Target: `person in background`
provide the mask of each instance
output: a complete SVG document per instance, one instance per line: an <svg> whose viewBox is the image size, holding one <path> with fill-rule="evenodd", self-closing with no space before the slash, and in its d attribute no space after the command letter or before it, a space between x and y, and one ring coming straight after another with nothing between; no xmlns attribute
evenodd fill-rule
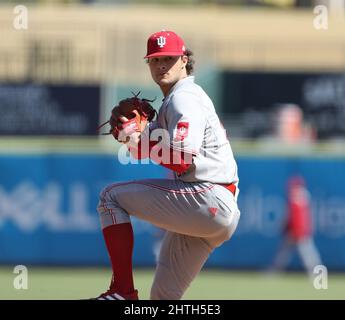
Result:
<svg viewBox="0 0 345 320"><path fill-rule="evenodd" d="M313 278L315 266L321 264L320 254L319 253L313 239L313 226L310 199L310 195L306 187L303 177L297 175L290 178L288 182L287 215L287 219L283 230L284 236L283 241L278 251L273 264L269 271L274 272L282 271L288 265L293 249L296 248L304 266L310 278Z"/></svg>

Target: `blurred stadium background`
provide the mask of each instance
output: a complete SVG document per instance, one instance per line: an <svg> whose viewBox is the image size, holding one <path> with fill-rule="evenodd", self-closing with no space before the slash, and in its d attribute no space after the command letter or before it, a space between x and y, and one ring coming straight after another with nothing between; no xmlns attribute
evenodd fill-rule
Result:
<svg viewBox="0 0 345 320"><path fill-rule="evenodd" d="M182 35L196 56L196 80L209 93L228 132L239 167L240 187L239 205L242 213L240 224L233 238L213 253L200 277L196 279L185 298L194 299L344 299L345 277L345 57L345 0L254 0L118 1L42 1L21 1L21 8L13 1L1 1L0 12L0 299L77 299L95 295L106 289L111 274L96 211L99 191L110 182L131 179L167 177L169 173L154 164L146 165L144 172L137 165L123 166L117 160L118 145L109 137L99 137L95 130L98 124L106 120L113 105L132 91L141 90L144 97L160 97L160 93L152 82L144 60L147 36L158 30L171 29ZM282 238L282 230L286 215L286 181L294 174L303 175L311 195L315 243L329 275L328 290L316 290L310 282L296 253L292 257L285 274L269 277L265 271L272 263ZM148 298L155 262L155 251L162 233L147 223L133 219L135 235L134 263L137 286L144 298ZM13 288L15 265L26 265L29 272L29 290L17 290ZM26 12L28 16L27 26L22 19ZM154 106L159 108L159 98Z"/></svg>

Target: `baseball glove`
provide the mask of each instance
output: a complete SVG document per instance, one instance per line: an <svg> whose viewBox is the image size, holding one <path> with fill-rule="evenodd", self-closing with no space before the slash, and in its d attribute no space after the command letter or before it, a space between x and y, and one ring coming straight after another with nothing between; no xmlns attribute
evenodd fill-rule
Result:
<svg viewBox="0 0 345 320"><path fill-rule="evenodd" d="M151 106L150 102L152 102L155 100L142 99L138 98L140 91L137 95L133 93L133 97L121 100L112 110L111 116L109 120L98 127L98 130L108 123L110 124L110 128L109 132L103 134L107 135L112 134L115 139L120 142L128 142L130 135L135 132L143 132L148 122L152 121L157 113L155 109Z"/></svg>

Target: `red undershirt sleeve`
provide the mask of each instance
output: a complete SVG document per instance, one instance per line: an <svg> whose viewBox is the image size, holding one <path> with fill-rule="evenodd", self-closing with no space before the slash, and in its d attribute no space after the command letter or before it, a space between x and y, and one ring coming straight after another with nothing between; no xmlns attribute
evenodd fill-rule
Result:
<svg viewBox="0 0 345 320"><path fill-rule="evenodd" d="M149 141L148 147L144 148L142 147L141 140L136 148L132 147L129 149L131 153L134 158L139 159L143 159L148 157L152 160L160 165L173 171L179 174L184 173L190 166L192 162L192 155L181 151L175 150L169 146L166 146L155 141Z"/></svg>

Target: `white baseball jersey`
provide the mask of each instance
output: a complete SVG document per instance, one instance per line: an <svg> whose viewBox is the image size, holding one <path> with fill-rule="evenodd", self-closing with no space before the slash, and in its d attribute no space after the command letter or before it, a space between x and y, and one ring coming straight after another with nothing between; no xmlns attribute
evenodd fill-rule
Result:
<svg viewBox="0 0 345 320"><path fill-rule="evenodd" d="M159 112L157 123L158 127L165 129L169 132L170 140L170 147L176 150L194 154L193 163L189 169L183 174L177 177L186 182L203 181L226 184L233 183L237 186L238 180L237 167L230 144L227 138L226 133L217 115L212 101L201 87L194 83L194 77L190 76L177 82L165 98Z"/></svg>

